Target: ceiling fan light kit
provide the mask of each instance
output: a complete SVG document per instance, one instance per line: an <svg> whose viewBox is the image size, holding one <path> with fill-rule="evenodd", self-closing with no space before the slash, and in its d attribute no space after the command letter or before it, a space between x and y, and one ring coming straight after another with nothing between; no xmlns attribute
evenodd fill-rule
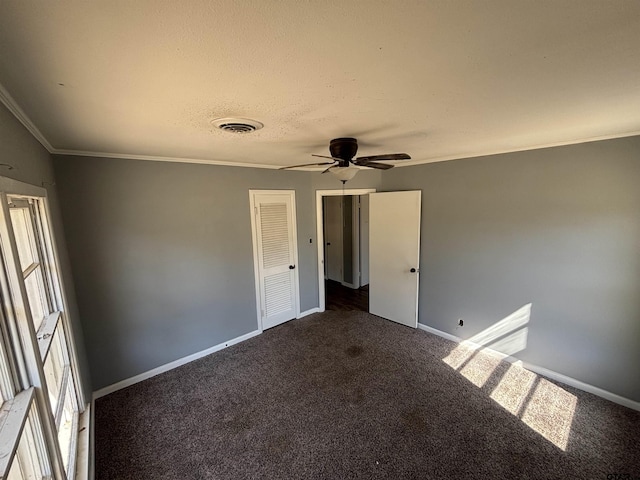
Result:
<svg viewBox="0 0 640 480"><path fill-rule="evenodd" d="M351 166L345 167L336 166L334 167L330 167L329 172L337 178L344 183L354 178L354 176L358 173L359 169L356 167Z"/></svg>
<svg viewBox="0 0 640 480"><path fill-rule="evenodd" d="M340 180L343 184L350 180L356 175L359 170L357 167L364 167L385 170L393 168L393 165L384 163L378 163L379 161L402 160L408 160L412 158L406 153L386 154L353 158L357 152L358 148L357 140L354 138L337 138L330 141L329 147L331 156L319 155L313 154L312 156L329 159L332 162L322 162L307 164L289 166L280 168L280 170L313 166L317 166L332 165L321 173L330 172Z"/></svg>

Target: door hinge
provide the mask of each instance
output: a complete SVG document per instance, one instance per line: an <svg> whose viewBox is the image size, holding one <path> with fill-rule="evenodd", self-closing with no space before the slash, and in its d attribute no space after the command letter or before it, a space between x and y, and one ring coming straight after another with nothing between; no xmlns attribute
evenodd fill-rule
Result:
<svg viewBox="0 0 640 480"><path fill-rule="evenodd" d="M256 206L254 206L254 213L257 217L258 215L258 207Z"/></svg>

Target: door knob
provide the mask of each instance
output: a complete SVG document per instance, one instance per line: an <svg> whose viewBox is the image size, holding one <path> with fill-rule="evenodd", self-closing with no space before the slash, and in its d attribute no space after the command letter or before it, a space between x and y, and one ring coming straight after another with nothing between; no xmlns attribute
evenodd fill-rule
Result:
<svg viewBox="0 0 640 480"><path fill-rule="evenodd" d="M411 268L410 271L412 273L416 273L416 269L415 268Z"/></svg>
<svg viewBox="0 0 640 480"><path fill-rule="evenodd" d="M289 265L289 269L291 270L295 269L295 265Z"/></svg>

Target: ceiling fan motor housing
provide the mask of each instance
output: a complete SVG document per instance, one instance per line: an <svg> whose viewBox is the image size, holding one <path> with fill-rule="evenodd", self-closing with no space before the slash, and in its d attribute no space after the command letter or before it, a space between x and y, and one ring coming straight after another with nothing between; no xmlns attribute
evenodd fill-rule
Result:
<svg viewBox="0 0 640 480"><path fill-rule="evenodd" d="M354 157L357 152L358 148L357 140L354 138L338 138L330 141L330 152L332 157L339 158L344 160L344 165L341 161L340 166L348 166L350 160Z"/></svg>

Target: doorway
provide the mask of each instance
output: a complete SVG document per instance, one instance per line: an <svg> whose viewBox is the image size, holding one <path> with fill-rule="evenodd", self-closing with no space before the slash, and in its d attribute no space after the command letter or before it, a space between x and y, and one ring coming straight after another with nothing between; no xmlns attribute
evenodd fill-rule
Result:
<svg viewBox="0 0 640 480"><path fill-rule="evenodd" d="M368 244L368 194L376 191L373 188L316 191L318 254L319 306L320 311L329 310L355 310L368 311L369 257Z"/></svg>
<svg viewBox="0 0 640 480"><path fill-rule="evenodd" d="M326 310L369 311L369 281L368 277L369 265L369 242L368 195L345 195L323 197L324 250L325 254L325 282Z"/></svg>
<svg viewBox="0 0 640 480"><path fill-rule="evenodd" d="M329 196L358 195L369 195L369 274L370 285L369 312L381 317L417 329L418 319L418 310L421 208L421 190L377 193L373 190L345 190L316 191L316 214L317 222L319 311L326 311L325 266L325 246L323 212L324 197Z"/></svg>

